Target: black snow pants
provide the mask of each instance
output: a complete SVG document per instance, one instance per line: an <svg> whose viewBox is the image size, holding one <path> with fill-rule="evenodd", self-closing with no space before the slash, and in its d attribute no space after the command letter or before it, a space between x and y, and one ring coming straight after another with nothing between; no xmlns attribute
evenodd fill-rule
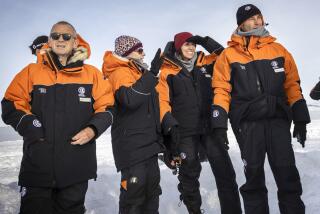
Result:
<svg viewBox="0 0 320 214"><path fill-rule="evenodd" d="M161 195L160 178L160 170L158 164L158 157L157 155L145 160L125 169L121 170L121 183L119 205L119 214L158 214L159 204L159 195Z"/></svg>
<svg viewBox="0 0 320 214"><path fill-rule="evenodd" d="M20 214L85 214L85 208L84 204L85 200L85 195L87 191L88 185L88 181L86 181L81 183L72 185L64 188L53 188L21 187L21 201Z"/></svg>
<svg viewBox="0 0 320 214"><path fill-rule="evenodd" d="M275 119L268 119L253 121L245 121L241 123L239 128L234 130L241 151L241 155L244 165L244 171L246 178L246 183L240 187L240 191L244 201L245 214L269 214L267 190L265 183L264 164L266 153L278 188L278 197L280 212L282 214L305 214L305 207L303 201L301 200L302 188L298 171L296 167L293 149L291 143L290 124L287 119L279 118Z"/></svg>
<svg viewBox="0 0 320 214"><path fill-rule="evenodd" d="M179 182L178 189L181 193L181 197L189 212L196 214L201 213L200 207L202 202L199 187L200 185L198 180L201 172L201 166L198 154L199 146L203 146L206 152L213 174L214 174L219 197L222 214L237 214L242 213L241 208L237 183L236 182L236 177L231 160L227 151L223 149L220 145L214 142L211 136L205 135L195 135L188 137L182 138L179 145L179 150L180 154L183 153L182 157L186 157L182 161L178 176Z"/></svg>

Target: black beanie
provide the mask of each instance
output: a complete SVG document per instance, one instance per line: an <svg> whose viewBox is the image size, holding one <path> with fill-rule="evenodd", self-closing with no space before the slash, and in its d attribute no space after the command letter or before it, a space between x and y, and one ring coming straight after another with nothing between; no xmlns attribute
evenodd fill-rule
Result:
<svg viewBox="0 0 320 214"><path fill-rule="evenodd" d="M238 27L240 25L249 18L255 15L260 14L261 14L261 12L255 5L251 4L247 4L238 8L236 15Z"/></svg>
<svg viewBox="0 0 320 214"><path fill-rule="evenodd" d="M36 55L36 51L37 49L41 49L41 48L44 44L48 42L48 36L42 35L44 36L41 36L37 37L29 47L31 50L33 55Z"/></svg>

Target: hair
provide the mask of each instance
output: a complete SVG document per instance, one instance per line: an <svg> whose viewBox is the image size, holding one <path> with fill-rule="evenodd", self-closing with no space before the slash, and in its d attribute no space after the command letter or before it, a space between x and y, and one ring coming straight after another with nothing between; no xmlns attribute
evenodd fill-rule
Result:
<svg viewBox="0 0 320 214"><path fill-rule="evenodd" d="M58 25L67 25L73 30L74 34L75 37L77 33L75 27L73 25L66 21L60 21L56 23L52 26L50 33L51 34L52 33L54 28Z"/></svg>

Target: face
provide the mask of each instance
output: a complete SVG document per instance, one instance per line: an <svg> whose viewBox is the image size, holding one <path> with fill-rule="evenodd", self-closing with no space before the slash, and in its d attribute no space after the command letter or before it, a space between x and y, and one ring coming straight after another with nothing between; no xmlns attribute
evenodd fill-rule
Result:
<svg viewBox="0 0 320 214"><path fill-rule="evenodd" d="M41 49L36 49L36 55L38 55L39 54Z"/></svg>
<svg viewBox="0 0 320 214"><path fill-rule="evenodd" d="M52 30L49 39L48 43L54 53L55 53L60 57L67 57L71 55L73 49L75 49L78 45L78 40L76 39L76 35L73 29L68 25L60 24L62 25L56 25ZM60 34L59 38L56 36Z"/></svg>
<svg viewBox="0 0 320 214"><path fill-rule="evenodd" d="M143 61L145 54L143 49L141 48L138 49L130 53L127 57L133 59L143 62Z"/></svg>
<svg viewBox="0 0 320 214"><path fill-rule="evenodd" d="M196 48L196 45L194 43L186 42L181 46L181 50L182 56L183 58L188 60L192 59L193 55L194 56Z"/></svg>
<svg viewBox="0 0 320 214"><path fill-rule="evenodd" d="M241 24L240 26L241 30L245 32L250 31L257 28L262 27L264 22L263 23L263 18L261 14L260 14L253 16L248 19Z"/></svg>

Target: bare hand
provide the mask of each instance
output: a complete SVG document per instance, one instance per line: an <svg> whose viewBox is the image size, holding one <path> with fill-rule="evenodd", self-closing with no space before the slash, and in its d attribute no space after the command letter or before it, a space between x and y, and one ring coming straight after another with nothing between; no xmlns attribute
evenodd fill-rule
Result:
<svg viewBox="0 0 320 214"><path fill-rule="evenodd" d="M87 143L94 138L95 134L94 130L92 128L88 127L82 130L73 137L72 140L71 144L74 145L83 145Z"/></svg>
<svg viewBox="0 0 320 214"><path fill-rule="evenodd" d="M179 165L181 165L181 158L179 157L173 157L173 160L170 162L171 166L176 167L177 163Z"/></svg>

